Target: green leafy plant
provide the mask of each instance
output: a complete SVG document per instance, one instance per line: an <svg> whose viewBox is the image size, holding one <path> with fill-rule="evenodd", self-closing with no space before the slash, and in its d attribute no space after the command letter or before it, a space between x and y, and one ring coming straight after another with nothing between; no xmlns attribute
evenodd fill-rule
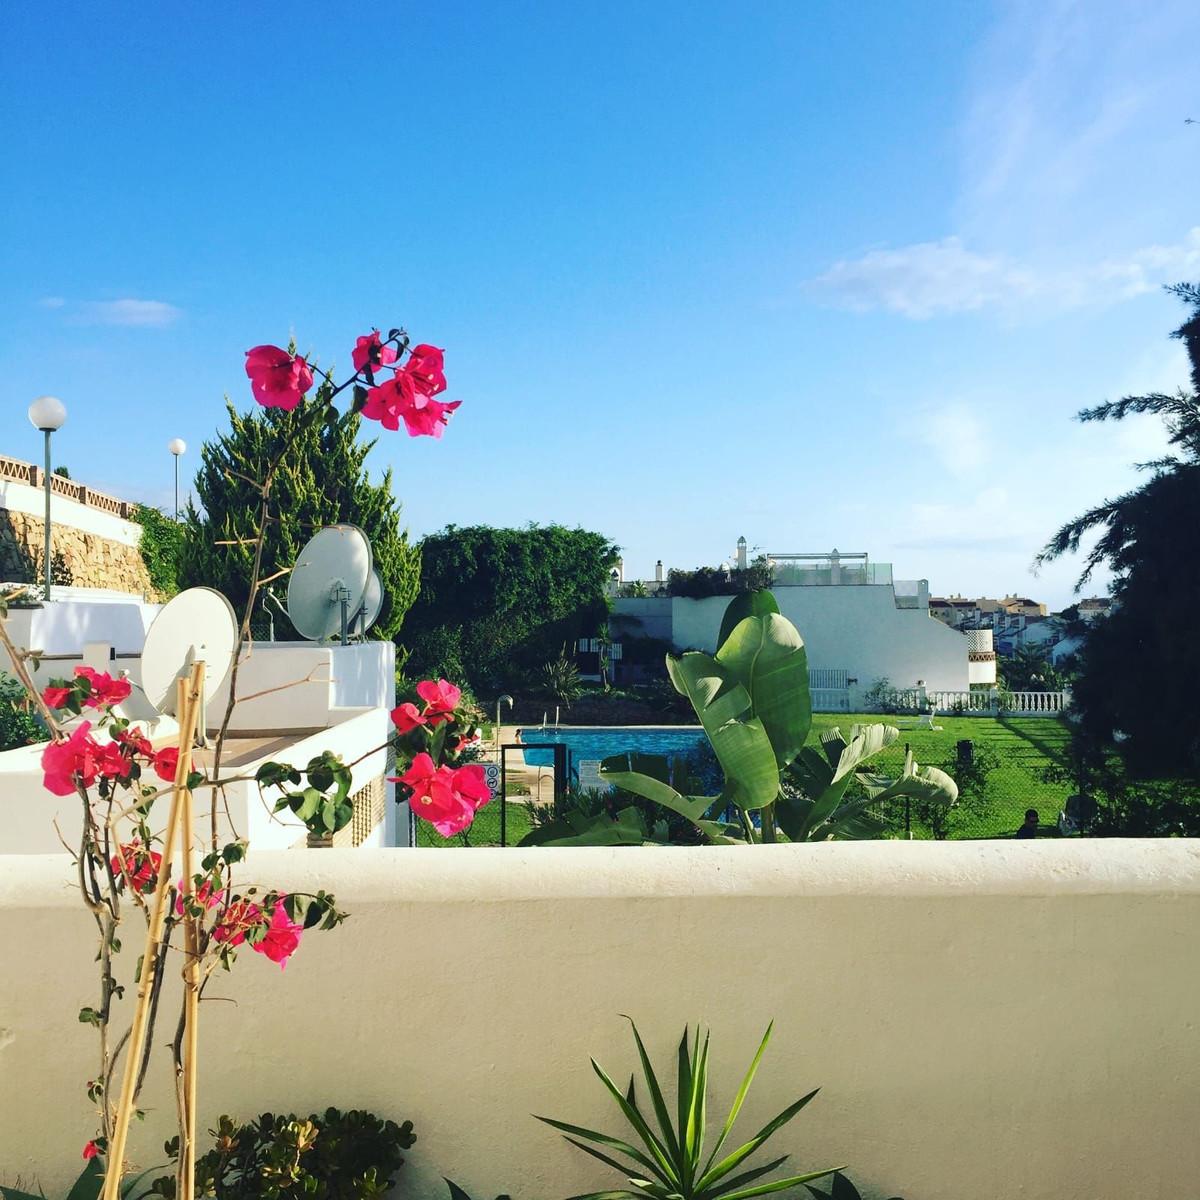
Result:
<svg viewBox="0 0 1200 1200"><path fill-rule="evenodd" d="M593 1058L591 1066L642 1145L548 1117L537 1118L564 1133L568 1142L626 1176L628 1186L575 1198L583 1200L740 1200L786 1190L831 1174L835 1167L758 1183L787 1162L788 1154L744 1171L741 1166L815 1097L816 1089L789 1105L747 1141L722 1155L771 1037L773 1025L769 1025L735 1097L729 1113L708 1150L707 1107L709 1051L709 1034L697 1028L693 1039L686 1027L677 1052L676 1110L671 1111L635 1023L630 1021L652 1114L638 1106L633 1075L624 1093Z"/></svg>
<svg viewBox="0 0 1200 1200"><path fill-rule="evenodd" d="M541 673L541 685L546 694L564 704L569 705L580 696L582 688L579 670L575 663L568 655L564 646L556 658L544 663Z"/></svg>
<svg viewBox="0 0 1200 1200"><path fill-rule="evenodd" d="M161 510L152 506L136 504L131 511L131 520L140 525L139 550L153 587L161 595L169 598L179 591L178 573L183 541L183 525Z"/></svg>
<svg viewBox="0 0 1200 1200"><path fill-rule="evenodd" d="M798 630L778 612L773 595L759 592L740 595L731 602L723 619L720 645L715 655L694 651L666 658L667 671L676 690L688 699L705 732L724 778L718 795L682 792L658 759L617 754L601 762L601 778L685 818L706 842L774 842L782 836L798 841L879 836L885 827L867 810L905 794L949 806L958 798L955 782L938 768L919 767L909 753L899 777L889 778L869 771L866 761L895 741L900 731L884 724L854 725L846 736L836 728L821 735L817 746L806 744L813 725L806 650ZM571 835L573 844L584 844L589 831L600 844L630 844L637 841L637 826L599 815L586 830L576 823ZM736 823L712 818L723 812L736 816ZM562 844L543 837L542 844Z"/></svg>
<svg viewBox="0 0 1200 1200"><path fill-rule="evenodd" d="M348 825L353 817L353 805L350 798L351 770L333 752L325 751L310 760L304 773L287 764L272 762L264 763L255 774L259 786L280 788L285 793L275 804L275 813L289 808L314 835L332 835ZM288 785L298 785L306 780L308 785L299 791L286 791Z"/></svg>
<svg viewBox="0 0 1200 1200"><path fill-rule="evenodd" d="M196 1194L221 1200L277 1200L282 1196L303 1196L316 1200L372 1200L396 1185L396 1174L405 1161L402 1152L411 1148L416 1139L409 1121L401 1125L360 1110L341 1111L334 1108L308 1116L265 1114L243 1125L224 1115L211 1133L217 1144L196 1162ZM164 1176L154 1181L153 1192L170 1200L175 1198L175 1177ZM168 1154L178 1153L173 1141L167 1145Z"/></svg>

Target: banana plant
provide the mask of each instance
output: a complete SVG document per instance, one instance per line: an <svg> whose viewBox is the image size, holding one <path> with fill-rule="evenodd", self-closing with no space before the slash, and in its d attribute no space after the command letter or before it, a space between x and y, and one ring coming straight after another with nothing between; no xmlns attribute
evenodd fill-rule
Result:
<svg viewBox="0 0 1200 1200"><path fill-rule="evenodd" d="M853 726L847 738L837 728L820 735L819 746L808 744L812 721L806 649L797 628L781 614L769 591L736 596L725 612L717 654L693 652L667 657L667 672L677 691L689 699L719 762L725 780L718 796L694 795L680 789L661 757L618 755L602 761L600 774L608 782L685 817L709 843L774 842L780 832L791 841L878 836L883 827L868 811L871 806L899 796L915 796L951 805L957 798L957 787L949 776L934 768L918 767L909 753L900 777L888 778L868 770L865 763L899 737L897 728L880 724ZM575 819L567 830L540 832L539 844L635 844L660 840L642 822L640 828L624 813ZM732 823L713 816L727 813L737 818Z"/></svg>

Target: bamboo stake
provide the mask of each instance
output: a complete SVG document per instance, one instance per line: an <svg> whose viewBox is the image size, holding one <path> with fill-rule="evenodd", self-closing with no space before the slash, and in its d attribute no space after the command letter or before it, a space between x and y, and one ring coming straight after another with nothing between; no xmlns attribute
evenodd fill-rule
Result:
<svg viewBox="0 0 1200 1200"><path fill-rule="evenodd" d="M150 1010L151 988L155 967L160 951L176 842L187 778L191 770L191 751L204 673L204 662L195 662L187 686L187 701L183 711L179 713L179 752L170 813L164 836L162 856L148 928L126 1058L125 1068L113 1134L109 1145L102 1200L120 1200L120 1189L129 1130L134 1111L138 1067L143 1054Z"/></svg>
<svg viewBox="0 0 1200 1200"><path fill-rule="evenodd" d="M193 892L193 854L194 820L192 791L185 786L183 791L182 820L184 922L185 965L184 970L184 1015L183 1080L185 1123L181 1145L179 1200L193 1200L195 1193L195 1173L198 1063L198 1011L200 984L199 937L196 919L188 909ZM200 708L200 720L204 719L201 690L196 701ZM179 686L181 701L184 697L185 686L181 680Z"/></svg>

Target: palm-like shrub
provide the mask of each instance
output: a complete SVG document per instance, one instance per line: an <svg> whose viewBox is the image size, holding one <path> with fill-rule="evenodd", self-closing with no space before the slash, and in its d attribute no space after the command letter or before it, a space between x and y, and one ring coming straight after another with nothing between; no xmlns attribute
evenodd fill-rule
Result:
<svg viewBox="0 0 1200 1200"><path fill-rule="evenodd" d="M768 1044L774 1024L769 1025L721 1127L708 1150L707 1101L709 1034L697 1028L693 1039L686 1027L677 1052L676 1106L672 1113L635 1023L630 1021L652 1114L639 1107L633 1075L624 1094L594 1058L590 1063L640 1144L547 1117L537 1118L564 1133L570 1143L625 1175L626 1186L573 1198L582 1200L741 1200L791 1189L833 1173L836 1167L759 1182L785 1164L788 1154L744 1170L743 1165L782 1127L792 1120L817 1094L816 1089L788 1106L747 1141L722 1155Z"/></svg>

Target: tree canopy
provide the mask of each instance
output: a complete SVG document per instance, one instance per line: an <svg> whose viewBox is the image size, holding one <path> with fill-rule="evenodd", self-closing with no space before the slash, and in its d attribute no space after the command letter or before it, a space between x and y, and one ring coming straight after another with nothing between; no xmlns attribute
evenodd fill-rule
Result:
<svg viewBox="0 0 1200 1200"><path fill-rule="evenodd" d="M393 495L390 469L377 484L371 481L363 464L375 441L358 441L359 416L333 423L313 422L309 405L290 412L276 407L242 415L227 401L230 429L202 446L201 465L194 484L201 508L187 507L178 572L180 587L203 585L221 590L240 613L248 596L260 496L252 481L261 479L268 464L292 438L273 484L262 571L264 578L292 565L305 542L322 526L345 521L360 526L369 537L383 585L384 603L372 636L391 639L417 594L421 555L400 526L401 505ZM295 636L294 629L273 605L277 636ZM277 594L284 595L286 580L276 583Z"/></svg>
<svg viewBox="0 0 1200 1200"><path fill-rule="evenodd" d="M1132 770L1147 776L1200 770L1200 697L1194 683L1200 664L1200 642L1192 634L1196 601L1200 593L1200 288L1185 283L1169 289L1191 308L1187 321L1172 335L1184 341L1191 364L1191 390L1123 397L1080 412L1081 421L1120 420L1133 413L1153 413L1164 419L1175 453L1142 466L1150 477L1138 487L1114 499L1108 499L1061 527L1037 559L1042 563L1079 550L1084 538L1095 533L1097 540L1086 556L1079 586L1103 563L1114 572L1112 612L1092 623L1085 637L1074 695L1086 735L1107 743L1115 738Z"/></svg>
<svg viewBox="0 0 1200 1200"><path fill-rule="evenodd" d="M422 540L421 590L405 621L399 639L410 654L407 670L412 676L440 675L468 684L481 696L507 688L517 688L578 638L593 635L607 615L606 588L618 549L600 533L549 525L515 529L451 526Z"/></svg>

